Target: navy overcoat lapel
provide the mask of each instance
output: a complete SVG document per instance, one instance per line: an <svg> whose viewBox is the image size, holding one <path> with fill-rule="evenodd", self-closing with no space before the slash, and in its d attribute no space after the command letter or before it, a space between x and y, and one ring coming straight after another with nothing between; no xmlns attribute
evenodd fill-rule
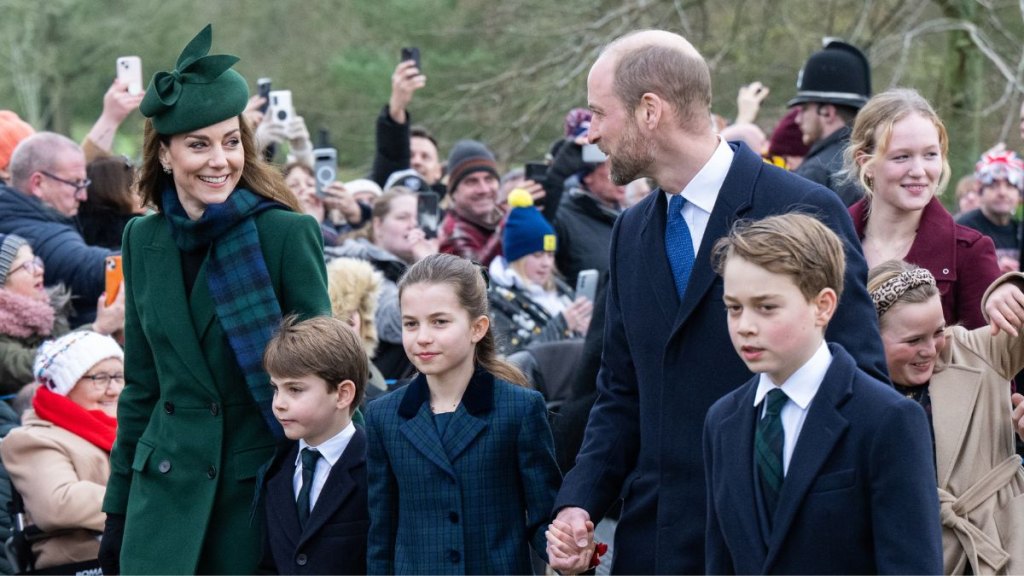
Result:
<svg viewBox="0 0 1024 576"><path fill-rule="evenodd" d="M833 360L809 408L800 436L794 449L780 494L764 570L770 571L802 502L814 480L837 444L845 434L850 423L838 410L851 397L853 380L857 368L852 358L840 348L829 346Z"/></svg>
<svg viewBox="0 0 1024 576"><path fill-rule="evenodd" d="M328 478L315 503L300 539L299 546L303 545L308 539L316 533L349 498L356 489L356 484L352 476L351 470L361 465L365 465L367 440L364 433L358 429L339 459L331 469Z"/></svg>
<svg viewBox="0 0 1024 576"><path fill-rule="evenodd" d="M653 199L644 206L645 213L641 234L641 246L646 247L639 252L645 263L645 269L650 271L648 277L649 285L661 309L663 318L674 318L678 312L679 304L673 275L667 259L664 236L667 223L667 204L661 187L652 192Z"/></svg>
<svg viewBox="0 0 1024 576"><path fill-rule="evenodd" d="M732 502L755 503L755 509L732 508L733 513L739 515L730 525L743 528L743 540L751 554L756 554L763 559L767 553L766 543L768 539L762 534L760 524L757 520L758 511L756 507L754 459L754 440L756 417L756 409L753 404L757 386L750 386L748 393L743 395L739 408L723 420L720 428L722 440L718 445L730 449L731 453L723 455L723 480L728 481L728 487L736 491L727 499ZM714 505L713 501L707 505Z"/></svg>
<svg viewBox="0 0 1024 576"><path fill-rule="evenodd" d="M297 510L293 479L295 467L295 461L298 455L298 442L295 442L282 458L276 463L280 470L270 478L265 491L265 497L268 503L268 514L274 515L271 521L284 527L277 533L282 534L290 540L287 548L292 549L297 548L294 539L300 536L300 527Z"/></svg>

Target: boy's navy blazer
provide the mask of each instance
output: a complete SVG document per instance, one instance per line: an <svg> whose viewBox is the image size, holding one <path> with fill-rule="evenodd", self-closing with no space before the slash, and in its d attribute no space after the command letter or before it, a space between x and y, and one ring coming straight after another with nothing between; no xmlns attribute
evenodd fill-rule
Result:
<svg viewBox="0 0 1024 576"><path fill-rule="evenodd" d="M612 572L638 574L703 573L706 508L701 433L709 406L752 376L731 345L723 297L723 281L712 269L711 247L740 219L756 219L797 211L817 216L843 240L847 261L843 293L825 338L842 344L869 374L886 380L886 363L873 304L866 290L867 266L847 208L833 191L766 163L744 143L730 143L735 154L713 209L695 261L683 302L679 301L664 245L668 203L661 188L619 216L613 232L605 309L604 345L597 385L599 395L590 414L585 438L574 468L568 472L554 507L579 506L597 520L620 498L624 498L615 543Z"/></svg>
<svg viewBox="0 0 1024 576"><path fill-rule="evenodd" d="M406 386L369 403L365 414L368 439L369 490L372 515L367 571L371 574L531 574L531 547L546 559L545 533L560 480L544 399L539 392L506 382L478 368L470 382L441 439L430 408L430 392L423 374Z"/></svg>
<svg viewBox="0 0 1024 576"><path fill-rule="evenodd" d="M298 449L297 441L272 463L267 476L265 498L266 525L263 558L260 569L282 574L365 574L367 536L369 528L369 514L367 500L366 454L367 444L365 432L356 424L356 431L343 453L331 469L304 528L299 523L293 480Z"/></svg>
<svg viewBox="0 0 1024 576"><path fill-rule="evenodd" d="M708 490L708 514L706 544L707 574L801 574L806 573L877 574L939 574L943 571L941 531L929 422L920 406L857 369L852 357L840 345L828 345L834 358L809 408L786 475L770 534L759 516L762 509L755 473L754 438L759 407L753 406L758 377L716 402L708 412L704 435L705 468Z"/></svg>

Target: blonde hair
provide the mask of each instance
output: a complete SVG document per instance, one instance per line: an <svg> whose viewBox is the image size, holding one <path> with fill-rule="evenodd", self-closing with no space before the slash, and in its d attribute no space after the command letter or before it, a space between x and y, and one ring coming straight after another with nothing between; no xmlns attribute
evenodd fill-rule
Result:
<svg viewBox="0 0 1024 576"><path fill-rule="evenodd" d="M407 287L419 284L438 284L451 286L460 305L472 319L489 315L486 282L481 268L468 260L453 255L440 253L429 255L410 267L399 281L399 299ZM476 344L473 362L498 378L520 386L529 387L527 380L520 370L498 356L492 328L488 327L484 337Z"/></svg>
<svg viewBox="0 0 1024 576"><path fill-rule="evenodd" d="M350 409L352 413L361 404L369 376L369 360L358 337L346 322L329 316L318 316L300 321L297 315L289 315L283 319L279 329L266 346L263 357L265 371L274 377L299 378L314 375L326 381L328 391L334 392L342 381L351 380L355 385L355 395Z"/></svg>
<svg viewBox="0 0 1024 576"><path fill-rule="evenodd" d="M713 249L713 259L716 273L722 274L728 259L736 256L776 274L781 274L791 277L805 298L810 301L826 288L834 289L838 301L844 288L845 255L842 241L834 232L817 219L809 215L797 213L791 213L769 217L756 221L738 221L728 235L718 240Z"/></svg>
<svg viewBox="0 0 1024 576"><path fill-rule="evenodd" d="M238 187L245 188L258 195L283 204L295 212L302 213L301 207L296 197L288 188L280 171L263 160L256 143L252 129L242 115L238 116L240 138L244 156L244 165ZM162 212L163 190L168 185L173 186L173 175L164 172L160 159L160 145L169 146L172 136L159 134L153 126L151 118L145 121L142 165L139 177L139 192L144 203L153 206Z"/></svg>
<svg viewBox="0 0 1024 576"><path fill-rule="evenodd" d="M509 267L513 269L524 281L533 284L533 281L529 279L526 273L526 265L525 256L509 263ZM554 278L556 271L553 266L552 272L547 281L540 286L545 290L549 292L557 287L556 286Z"/></svg>
<svg viewBox="0 0 1024 576"><path fill-rule="evenodd" d="M878 161L878 156L886 151L891 141L894 124L914 114L918 115L932 122L938 133L942 162L940 178L936 191L936 196L941 195L949 182L951 170L948 160L948 136L945 126L930 104L917 91L910 89L894 89L879 94L871 98L859 112L854 123L849 143L844 151L844 172L846 179L859 182L869 199L873 194L872 184L866 175L867 169ZM861 165L858 158L867 156L868 160Z"/></svg>
<svg viewBox="0 0 1024 576"><path fill-rule="evenodd" d="M359 334L368 357L374 357L378 344L378 337L374 319L377 308L377 302L383 277L369 262L353 258L337 258L327 264L328 292L334 317L346 321L353 311L360 315L360 329Z"/></svg>
<svg viewBox="0 0 1024 576"><path fill-rule="evenodd" d="M409 188L402 186L394 186L375 199L372 205L371 218L365 225L345 236L347 238L362 238L375 244L375 221L384 219L392 211L392 204L394 200L400 197L409 196L416 198L417 194Z"/></svg>

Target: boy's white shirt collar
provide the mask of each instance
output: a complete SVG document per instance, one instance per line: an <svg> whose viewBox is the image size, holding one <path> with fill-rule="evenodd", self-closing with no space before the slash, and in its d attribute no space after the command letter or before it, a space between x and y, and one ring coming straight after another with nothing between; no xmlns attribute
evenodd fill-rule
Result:
<svg viewBox="0 0 1024 576"><path fill-rule="evenodd" d="M355 425L350 421L348 425L339 432L339 433L315 447L311 447L304 439L299 439L299 449L295 461L295 467L301 466L301 451L307 447L312 448L321 453L321 457L328 462L332 468L344 452L355 433Z"/></svg>
<svg viewBox="0 0 1024 576"><path fill-rule="evenodd" d="M787 397L799 406L802 410L806 410L819 388L832 361L832 356L824 339L819 347L809 360L797 370L779 387L786 393ZM766 373L760 373L753 405L759 406L767 393L777 387Z"/></svg>

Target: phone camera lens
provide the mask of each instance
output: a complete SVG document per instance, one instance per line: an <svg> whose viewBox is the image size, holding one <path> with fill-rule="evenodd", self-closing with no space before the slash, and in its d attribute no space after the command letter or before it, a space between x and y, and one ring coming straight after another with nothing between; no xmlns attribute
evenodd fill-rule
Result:
<svg viewBox="0 0 1024 576"><path fill-rule="evenodd" d="M279 110L277 113L278 120L282 121L286 120L288 115L287 111L283 110Z"/></svg>

